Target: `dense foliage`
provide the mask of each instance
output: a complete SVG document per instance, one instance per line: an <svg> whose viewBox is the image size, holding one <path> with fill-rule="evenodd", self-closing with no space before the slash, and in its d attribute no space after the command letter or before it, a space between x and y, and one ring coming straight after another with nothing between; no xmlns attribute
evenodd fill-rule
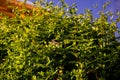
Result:
<svg viewBox="0 0 120 80"><path fill-rule="evenodd" d="M75 5L74 5L70 7L61 0L61 7L52 5L52 2L44 4L45 8L41 7L41 5L39 9L30 11L30 14L33 16L25 15L22 17L20 16L22 12L26 11L23 8L23 11L19 11L16 9L12 10L17 14L15 18L8 18L7 16L1 19L0 20L0 80L119 80L120 70L119 71L120 65L120 44L118 40L116 40L115 33L116 31L117 33L117 27L116 25L118 21L118 19L109 21L108 17L111 17L110 13L102 12L100 13L100 17L95 19L93 15L92 17L92 13L90 10L86 10L86 14L76 14L76 10Z"/></svg>

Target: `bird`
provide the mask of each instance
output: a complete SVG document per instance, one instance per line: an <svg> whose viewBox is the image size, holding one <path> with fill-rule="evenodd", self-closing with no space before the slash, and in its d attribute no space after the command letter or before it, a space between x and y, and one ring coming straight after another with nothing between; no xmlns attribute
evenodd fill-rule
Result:
<svg viewBox="0 0 120 80"><path fill-rule="evenodd" d="M60 41L59 43L58 41L54 39L51 41L52 45L60 45Z"/></svg>

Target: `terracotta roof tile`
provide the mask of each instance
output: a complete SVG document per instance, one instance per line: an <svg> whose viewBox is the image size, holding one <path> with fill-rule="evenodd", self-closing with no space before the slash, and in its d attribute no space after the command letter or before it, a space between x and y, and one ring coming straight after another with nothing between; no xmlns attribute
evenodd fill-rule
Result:
<svg viewBox="0 0 120 80"><path fill-rule="evenodd" d="M34 8L35 8L35 6L30 4L24 4L24 3L17 0L0 0L0 13L5 14L3 15L8 15L9 17L13 17L14 15L12 12L12 8L10 8L10 6L14 8L17 7L20 9L24 8L23 7L30 10Z"/></svg>

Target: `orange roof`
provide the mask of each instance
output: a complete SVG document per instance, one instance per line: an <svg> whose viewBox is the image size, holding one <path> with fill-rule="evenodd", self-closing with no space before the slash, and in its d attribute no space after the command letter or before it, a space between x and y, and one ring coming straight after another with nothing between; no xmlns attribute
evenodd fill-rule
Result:
<svg viewBox="0 0 120 80"><path fill-rule="evenodd" d="M28 4L26 4L17 0L0 0L0 13L7 15L10 17L13 17L14 15L12 12L12 8L10 8L10 6L16 8L14 7L18 7L20 9L24 8L23 7L30 10L34 8L35 8L35 6Z"/></svg>

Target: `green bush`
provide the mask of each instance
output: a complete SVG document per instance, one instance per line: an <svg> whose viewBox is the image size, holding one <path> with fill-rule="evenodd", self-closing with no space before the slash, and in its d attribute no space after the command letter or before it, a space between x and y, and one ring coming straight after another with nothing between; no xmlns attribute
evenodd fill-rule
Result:
<svg viewBox="0 0 120 80"><path fill-rule="evenodd" d="M62 7L54 6L50 3L45 3L45 8L41 8L37 10L39 11L32 10L31 14L33 15L31 16L26 15L24 19L19 16L21 12L15 10L15 13L18 14L15 18L12 18L8 19L8 17L4 17L4 18L0 20L0 80L119 80L120 70L119 71L120 66L119 62L120 56L120 43L116 40L115 33L117 30L117 26L116 26L118 18L117 20L107 21L110 16L108 13L104 12L101 13L99 18L94 18L94 16L92 16L92 12L90 10L86 10L86 14L76 14L76 8L73 7L75 6L70 7L61 0L62 3ZM67 7L68 11L66 9Z"/></svg>

